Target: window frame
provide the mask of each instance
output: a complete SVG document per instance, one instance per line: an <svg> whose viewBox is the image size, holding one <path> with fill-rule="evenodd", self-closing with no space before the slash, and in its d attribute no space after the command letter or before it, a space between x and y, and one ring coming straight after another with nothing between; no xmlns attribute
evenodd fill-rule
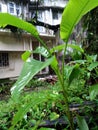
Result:
<svg viewBox="0 0 98 130"><path fill-rule="evenodd" d="M7 52L0 52L0 68L10 67L9 66L9 53Z"/></svg>
<svg viewBox="0 0 98 130"><path fill-rule="evenodd" d="M8 12L13 15L18 16L22 15L21 14L21 8L20 4L18 4L14 2L10 2L12 1L8 2ZM12 8L10 4L13 4L13 6ZM10 10L13 9L13 12Z"/></svg>
<svg viewBox="0 0 98 130"><path fill-rule="evenodd" d="M53 20L58 20L58 11L54 10L52 12L52 16Z"/></svg>
<svg viewBox="0 0 98 130"><path fill-rule="evenodd" d="M9 2L8 5L8 12L11 14L15 14L15 3L13 2ZM12 3L13 7L11 5ZM10 11L13 10L12 12Z"/></svg>

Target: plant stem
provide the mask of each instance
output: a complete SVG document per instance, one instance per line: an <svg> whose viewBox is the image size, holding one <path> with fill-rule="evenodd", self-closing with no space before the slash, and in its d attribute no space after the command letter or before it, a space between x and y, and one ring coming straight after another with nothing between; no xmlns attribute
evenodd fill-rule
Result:
<svg viewBox="0 0 98 130"><path fill-rule="evenodd" d="M63 95L65 99L65 101L64 99L66 107L65 111L67 116L70 123L70 130L74 130L73 118L72 117L70 110L68 101L67 90L65 89L64 78L64 72L65 58L67 46L68 41L67 43L66 41L64 52L62 66L62 72L60 72L60 68L56 66L56 68L53 68L58 77L59 82L60 80L61 87L63 91ZM50 56L52 56L52 55L49 49L43 40L39 37L36 39L46 48L49 53Z"/></svg>
<svg viewBox="0 0 98 130"><path fill-rule="evenodd" d="M64 77L64 73L65 59L67 47L68 41L68 39L65 45L63 59L62 66L62 81L60 77L61 77L60 75L59 77L60 73L58 73L59 81L60 79L62 90L63 88L63 95L65 99L66 110L66 114L68 117L68 119L70 123L70 130L74 130L74 126L72 114L71 115L69 104L68 102L67 89L65 89ZM67 88L70 86L65 87Z"/></svg>
<svg viewBox="0 0 98 130"><path fill-rule="evenodd" d="M63 79L59 70L59 68L57 74L57 75L61 85L61 87L63 91L63 95L65 99L64 101L66 106L66 107L65 111L69 121L70 125L70 130L74 130L74 128L73 119L71 114L69 105L68 101L67 90L65 88Z"/></svg>

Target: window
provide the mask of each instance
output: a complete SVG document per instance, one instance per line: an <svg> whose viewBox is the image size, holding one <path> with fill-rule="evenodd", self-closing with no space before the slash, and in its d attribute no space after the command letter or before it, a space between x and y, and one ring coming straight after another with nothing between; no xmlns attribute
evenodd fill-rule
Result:
<svg viewBox="0 0 98 130"><path fill-rule="evenodd" d="M57 20L58 18L58 11L53 11L53 19Z"/></svg>
<svg viewBox="0 0 98 130"><path fill-rule="evenodd" d="M36 11L33 11L32 13L32 17L30 18L35 18L36 16Z"/></svg>
<svg viewBox="0 0 98 130"><path fill-rule="evenodd" d="M0 67L5 67L9 66L9 56L7 52L0 52Z"/></svg>
<svg viewBox="0 0 98 130"><path fill-rule="evenodd" d="M20 8L18 4L16 4L16 11L17 17L20 13Z"/></svg>
<svg viewBox="0 0 98 130"><path fill-rule="evenodd" d="M43 20L43 18L42 11L38 11L38 18L39 20Z"/></svg>
<svg viewBox="0 0 98 130"><path fill-rule="evenodd" d="M9 2L8 5L8 11L10 14L19 16L21 13L21 9L20 5L13 2Z"/></svg>
<svg viewBox="0 0 98 130"><path fill-rule="evenodd" d="M15 9L13 8L15 8L15 4L12 2L10 2L9 5L9 13L14 14L15 13Z"/></svg>

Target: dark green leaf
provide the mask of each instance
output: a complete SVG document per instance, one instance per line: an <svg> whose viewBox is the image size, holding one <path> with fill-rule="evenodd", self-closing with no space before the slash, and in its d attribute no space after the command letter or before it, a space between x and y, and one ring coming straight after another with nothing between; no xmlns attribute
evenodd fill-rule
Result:
<svg viewBox="0 0 98 130"><path fill-rule="evenodd" d="M89 130L88 126L84 118L80 116L77 116L77 121L79 128L79 130Z"/></svg>
<svg viewBox="0 0 98 130"><path fill-rule="evenodd" d="M74 79L78 77L80 73L79 65L77 63L72 69L70 74L69 77L69 83L68 84L70 85Z"/></svg>
<svg viewBox="0 0 98 130"><path fill-rule="evenodd" d="M98 94L98 84L94 84L96 85L90 86L89 91L91 101L92 100L94 100Z"/></svg>

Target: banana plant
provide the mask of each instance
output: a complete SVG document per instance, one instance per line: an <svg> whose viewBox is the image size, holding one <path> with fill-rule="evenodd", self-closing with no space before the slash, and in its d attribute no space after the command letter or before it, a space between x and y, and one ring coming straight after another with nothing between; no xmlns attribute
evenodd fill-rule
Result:
<svg viewBox="0 0 98 130"><path fill-rule="evenodd" d="M76 25L84 15L94 8L98 6L98 0L92 0L94 1L90 0L69 0L69 1L63 12L62 17L61 23L60 26L60 33L61 39L63 39L64 40L66 44L65 46L65 50L64 57L65 57L67 45L68 43L68 41L73 30ZM88 130L88 128L85 121L80 120L78 116L77 115L78 120L78 124L79 126L80 130L83 130L84 128L84 127L81 127L80 126L84 125L85 127L85 128L85 130ZM70 117L71 115L69 114L70 125L70 129L73 130L74 128L74 126ZM64 64L64 60L63 59L63 64ZM63 66L62 70L63 68L64 70L64 65ZM64 81L64 78L63 79Z"/></svg>
<svg viewBox="0 0 98 130"><path fill-rule="evenodd" d="M60 82L63 93L65 100L66 109L66 113L68 117L70 124L70 130L74 130L73 118L70 112L69 106L68 102L67 91L65 88L64 79L64 60L66 52L66 50L69 38L75 26L83 16L84 15L89 11L98 6L98 0L69 0L68 4L67 5L64 10L63 15L62 13L62 18L60 26L60 33L61 39L63 39L65 43L63 48L64 52L62 67L62 72L58 67L58 62L55 56L52 56L53 51L53 49L51 54L51 52L45 43L40 37L39 34L34 26L29 23L26 22L17 18L16 17L6 13L0 13L0 27L5 27L8 25L14 26L22 29L28 32L38 40L46 50L47 53L48 51L47 61L43 62L38 61L34 60L31 60L31 58L29 58L29 52L27 53L22 57L25 61L23 68L23 69L21 72L20 76L15 84L12 88L11 90L12 94L12 98L18 101L19 98L15 98L20 96L21 91L33 76L38 73L38 72L44 68L49 65L51 65L51 66L57 75ZM70 84L74 78L73 79L73 75L74 71L78 72L78 67L75 66L75 69L74 67L71 74L70 72L70 79L68 84L70 85ZM26 107L26 110L22 111L18 111L19 114L23 112L22 116L23 115L30 109L30 107ZM14 127L17 124L20 119L20 117L16 118L18 114L16 112L16 116L13 118L17 119L15 121ZM82 122L86 122L84 120L79 122L79 127L80 125L81 127L80 123L85 126L86 130L88 130L88 127ZM43 53L43 48L42 51L38 49L37 51L40 51L37 53ZM84 127L82 128L82 126L79 130L84 130ZM39 66L35 68L33 67L37 65ZM58 47L55 49L59 49ZM29 68L31 69L27 69L27 67ZM36 105L36 104L37 103L33 104Z"/></svg>

